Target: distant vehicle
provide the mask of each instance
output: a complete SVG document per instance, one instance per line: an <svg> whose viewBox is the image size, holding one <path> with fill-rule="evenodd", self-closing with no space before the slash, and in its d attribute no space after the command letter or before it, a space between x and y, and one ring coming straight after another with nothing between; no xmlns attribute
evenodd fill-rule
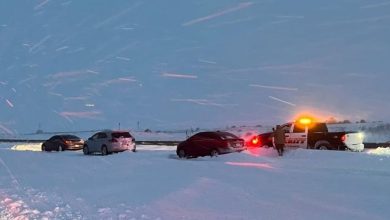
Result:
<svg viewBox="0 0 390 220"><path fill-rule="evenodd" d="M363 134L359 132L329 132L326 123L315 122L310 119L303 118L291 123L282 124L282 128L285 132L286 140L286 147L305 148L309 149L330 150L344 150L359 151L359 152L364 150L363 138ZM271 136L272 132L269 132L258 135L258 146L272 147L273 145Z"/></svg>
<svg viewBox="0 0 390 220"><path fill-rule="evenodd" d="M218 154L223 154L235 152L240 152L246 149L244 144L244 140L240 138L233 134L226 132L218 132L201 132L194 135L179 144L176 151L177 155L181 158L186 158L204 156L210 156L212 157L220 155Z"/></svg>
<svg viewBox="0 0 390 220"><path fill-rule="evenodd" d="M49 139L42 143L41 148L42 151L53 151L76 150L80 150L82 149L84 144L84 140L77 136L73 135L64 134L62 135L55 135L53 136Z"/></svg>
<svg viewBox="0 0 390 220"><path fill-rule="evenodd" d="M97 152L99 152L103 155L109 154L113 152L122 152L128 150L132 150L134 153L136 150L135 138L127 131L117 131L107 130L100 132L96 133L92 136L84 143L83 152L86 155Z"/></svg>

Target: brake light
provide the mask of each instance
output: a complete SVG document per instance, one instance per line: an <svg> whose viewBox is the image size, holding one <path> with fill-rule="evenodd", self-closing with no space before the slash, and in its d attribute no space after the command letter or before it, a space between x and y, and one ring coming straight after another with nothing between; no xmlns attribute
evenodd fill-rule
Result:
<svg viewBox="0 0 390 220"><path fill-rule="evenodd" d="M252 142L253 145L257 145L259 142L259 138L257 136L253 138L251 142Z"/></svg>
<svg viewBox="0 0 390 220"><path fill-rule="evenodd" d="M342 135L341 137L341 141L344 142L346 141L346 135Z"/></svg>
<svg viewBox="0 0 390 220"><path fill-rule="evenodd" d="M109 140L109 142L118 142L118 140L113 138L114 139Z"/></svg>

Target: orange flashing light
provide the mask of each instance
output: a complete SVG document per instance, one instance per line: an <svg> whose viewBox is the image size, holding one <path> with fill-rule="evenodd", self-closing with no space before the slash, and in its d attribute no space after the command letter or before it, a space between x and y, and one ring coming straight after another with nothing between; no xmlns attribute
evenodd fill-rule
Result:
<svg viewBox="0 0 390 220"><path fill-rule="evenodd" d="M298 121L300 124L307 125L311 124L313 121L311 118L300 118Z"/></svg>
<svg viewBox="0 0 390 220"><path fill-rule="evenodd" d="M317 121L312 117L308 116L303 116L299 117L296 121L296 126L299 127L303 128L307 127L310 128L316 124L313 122Z"/></svg>

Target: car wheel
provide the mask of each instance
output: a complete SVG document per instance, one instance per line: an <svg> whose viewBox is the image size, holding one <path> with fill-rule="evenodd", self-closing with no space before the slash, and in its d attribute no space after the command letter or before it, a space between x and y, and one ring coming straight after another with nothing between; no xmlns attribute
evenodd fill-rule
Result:
<svg viewBox="0 0 390 220"><path fill-rule="evenodd" d="M62 145L59 145L58 148L57 152L58 151L63 151L64 149Z"/></svg>
<svg viewBox="0 0 390 220"><path fill-rule="evenodd" d="M217 157L219 154L218 150L214 149L210 152L210 156L213 157Z"/></svg>
<svg viewBox="0 0 390 220"><path fill-rule="evenodd" d="M331 149L330 144L329 142L325 141L318 141L317 143L316 141L315 148L315 149L322 150L327 150Z"/></svg>
<svg viewBox="0 0 390 220"><path fill-rule="evenodd" d="M187 158L187 157L186 153L184 149L182 149L178 151L178 154L179 158Z"/></svg>
<svg viewBox="0 0 390 220"><path fill-rule="evenodd" d="M41 151L46 151L46 145L43 144L41 147Z"/></svg>
<svg viewBox="0 0 390 220"><path fill-rule="evenodd" d="M317 149L320 150L328 150L329 148L330 147L324 144L320 144L322 145L319 145Z"/></svg>
<svg viewBox="0 0 390 220"><path fill-rule="evenodd" d="M89 155L89 153L90 153L87 145L86 144L83 148L83 151L84 155Z"/></svg>
<svg viewBox="0 0 390 220"><path fill-rule="evenodd" d="M108 154L108 151L106 146L102 146L101 151L102 155L104 156Z"/></svg>

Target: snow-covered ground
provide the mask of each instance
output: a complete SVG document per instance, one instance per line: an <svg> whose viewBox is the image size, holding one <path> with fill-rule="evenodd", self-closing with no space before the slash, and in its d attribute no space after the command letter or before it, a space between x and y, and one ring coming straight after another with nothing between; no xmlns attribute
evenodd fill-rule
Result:
<svg viewBox="0 0 390 220"><path fill-rule="evenodd" d="M12 144L0 144L0 219L390 219L390 212L388 208L390 189L390 149L379 149L361 153L330 151L288 150L284 157L277 157L274 149L256 149L245 152L219 156L215 158L206 157L188 160L178 160L172 146L140 146L137 153L127 152L104 156L84 156L80 151L66 152L39 152L39 145L28 145L12 147Z"/></svg>

